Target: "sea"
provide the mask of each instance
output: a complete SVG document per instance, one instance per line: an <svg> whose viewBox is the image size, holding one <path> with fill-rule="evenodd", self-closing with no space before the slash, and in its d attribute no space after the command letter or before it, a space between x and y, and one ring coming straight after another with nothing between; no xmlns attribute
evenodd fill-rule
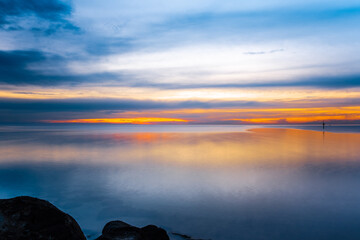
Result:
<svg viewBox="0 0 360 240"><path fill-rule="evenodd" d="M124 125L70 124L38 124L34 125L0 125L0 199L26 195L45 199L76 219L89 240L99 236L104 225L111 220L120 220L139 227L154 224L165 229L172 240L190 239L207 240L360 240L360 125L326 125L324 130L321 125L287 125L280 126L258 125Z"/></svg>

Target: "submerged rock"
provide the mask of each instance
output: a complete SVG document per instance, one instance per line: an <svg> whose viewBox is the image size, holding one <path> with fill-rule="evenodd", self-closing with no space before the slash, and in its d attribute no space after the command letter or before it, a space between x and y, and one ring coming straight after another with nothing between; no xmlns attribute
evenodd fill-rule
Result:
<svg viewBox="0 0 360 240"><path fill-rule="evenodd" d="M149 225L142 228L138 228L121 221L111 221L105 225L101 236L95 240L170 240L165 230L157 227L153 225Z"/></svg>
<svg viewBox="0 0 360 240"><path fill-rule="evenodd" d="M16 198L0 200L0 239L3 240L60 240L86 240L85 236L76 221L69 215L63 212L47 201L29 197L16 197Z"/></svg>

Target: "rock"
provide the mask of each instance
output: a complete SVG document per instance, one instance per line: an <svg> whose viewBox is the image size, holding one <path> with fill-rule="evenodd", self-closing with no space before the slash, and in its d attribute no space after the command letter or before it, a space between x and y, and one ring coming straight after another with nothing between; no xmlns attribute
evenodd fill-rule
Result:
<svg viewBox="0 0 360 240"><path fill-rule="evenodd" d="M87 240L76 221L69 215L61 211L49 202L35 198L29 197L18 197L10 199L4 199L0 200L0 239L3 240L52 240Z"/></svg>
<svg viewBox="0 0 360 240"><path fill-rule="evenodd" d="M105 225L102 232L102 236L97 239L105 240L109 239L114 240L120 240L124 239L129 240L142 240L141 236L140 229L132 226L124 222L120 221L111 221Z"/></svg>
<svg viewBox="0 0 360 240"><path fill-rule="evenodd" d="M138 228L130 225L121 221L111 221L105 225L101 235L97 240L170 240L165 230L157 227L153 225L149 225L142 228Z"/></svg>
<svg viewBox="0 0 360 240"><path fill-rule="evenodd" d="M17 197L10 199L0 199L0 239L3 240L87 240L76 221L69 215L61 211L47 201L30 197ZM121 221L111 221L105 225L101 236L96 240L170 240L165 230L153 225L149 225L142 228L138 228Z"/></svg>
<svg viewBox="0 0 360 240"><path fill-rule="evenodd" d="M149 240L169 240L169 238L165 230L156 226L152 225L148 225L148 226L141 228L141 231L146 238L144 239Z"/></svg>

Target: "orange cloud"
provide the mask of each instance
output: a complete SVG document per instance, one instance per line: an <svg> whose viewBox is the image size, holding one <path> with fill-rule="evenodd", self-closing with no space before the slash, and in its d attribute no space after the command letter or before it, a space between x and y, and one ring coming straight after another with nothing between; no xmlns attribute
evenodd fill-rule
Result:
<svg viewBox="0 0 360 240"><path fill-rule="evenodd" d="M240 121L243 123L264 124L276 124L287 123L296 124L307 123L325 121L340 120L349 121L356 120L360 120L360 116L310 116L308 117L294 117L274 118L263 118L243 119L230 119L228 120L236 121Z"/></svg>
<svg viewBox="0 0 360 240"><path fill-rule="evenodd" d="M164 123L169 124L190 123L209 123L226 122L244 124L282 124L286 123L295 124L319 122L325 121L328 122L341 122L360 121L360 106L354 106L352 107L335 107L313 108L274 108L258 109L254 108L234 109L188 109L170 110L136 111L130 111L112 115L112 118L75 119L67 120L49 120L44 122L57 123L101 123L124 124L159 124Z"/></svg>
<svg viewBox="0 0 360 240"><path fill-rule="evenodd" d="M92 119L83 119L63 120L48 120L44 122L55 123L102 123L121 124L146 124L167 123L185 123L189 121L187 120L182 119L166 118L149 118L144 117L140 118L112 118Z"/></svg>

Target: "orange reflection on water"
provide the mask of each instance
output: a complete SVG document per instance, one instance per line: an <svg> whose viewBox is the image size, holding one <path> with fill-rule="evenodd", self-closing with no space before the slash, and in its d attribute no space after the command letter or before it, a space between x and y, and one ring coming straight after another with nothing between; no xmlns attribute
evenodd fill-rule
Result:
<svg viewBox="0 0 360 240"><path fill-rule="evenodd" d="M334 133L303 130L262 128L264 129L253 129L247 132L219 133L141 133L129 133L76 135L72 136L64 135L56 136L56 143L46 138L37 140L2 143L0 147L0 162L30 161L43 162L74 162L90 164L135 164L144 162L151 163L177 164L187 166L196 166L206 168L216 166L231 167L229 166L256 165L303 164L321 162L360 161L360 134L354 133Z"/></svg>
<svg viewBox="0 0 360 240"><path fill-rule="evenodd" d="M122 134L123 133L105 135L100 137L103 138L110 140L114 140L116 142L123 142L135 144L152 143L154 143L162 141L167 141L173 138L174 134L166 133L160 133L142 132L138 132L140 133Z"/></svg>

